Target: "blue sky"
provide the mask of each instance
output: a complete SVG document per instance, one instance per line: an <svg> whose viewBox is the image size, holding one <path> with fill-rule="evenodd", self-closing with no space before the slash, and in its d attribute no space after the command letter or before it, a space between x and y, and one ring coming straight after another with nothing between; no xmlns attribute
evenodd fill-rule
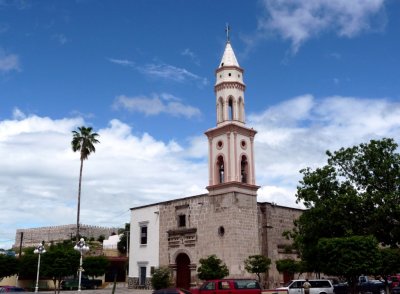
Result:
<svg viewBox="0 0 400 294"><path fill-rule="evenodd" d="M110 226L120 226L129 221L129 208L140 205L203 193L207 184L207 146L204 131L215 126L214 73L222 56L226 40L225 27L227 21L231 27L231 42L239 63L244 70L247 125L259 130L256 139L256 167L257 183L260 187L258 200L296 207L295 194L301 168L321 166L326 160L324 152L384 137L398 138L400 127L400 2L392 0L306 0L295 2L288 0L240 1L236 0L204 1L180 0L96 1L92 0L56 1L0 0L0 155L0 194L3 210L0 220L0 248L13 245L16 229L32 227L74 223L76 219L76 200L79 166L79 156L70 150L71 131L82 125L92 126L101 136L97 151L85 162L81 219L83 223Z"/></svg>

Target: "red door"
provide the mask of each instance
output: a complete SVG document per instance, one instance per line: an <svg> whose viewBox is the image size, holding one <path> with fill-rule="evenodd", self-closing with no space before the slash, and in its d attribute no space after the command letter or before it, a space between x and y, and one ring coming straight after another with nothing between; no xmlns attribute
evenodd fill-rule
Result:
<svg viewBox="0 0 400 294"><path fill-rule="evenodd" d="M187 289L187 291L190 287L191 277L189 265L190 265L190 260L189 258L186 254L182 253L177 256L176 261L177 268L176 283L176 287L179 288Z"/></svg>

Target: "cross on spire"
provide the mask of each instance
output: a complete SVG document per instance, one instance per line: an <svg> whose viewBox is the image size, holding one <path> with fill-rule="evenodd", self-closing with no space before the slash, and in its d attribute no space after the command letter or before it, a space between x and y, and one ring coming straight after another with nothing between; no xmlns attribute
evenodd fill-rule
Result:
<svg viewBox="0 0 400 294"><path fill-rule="evenodd" d="M229 42L230 42L230 38L229 34L231 29L228 23L226 23L226 29L225 27L226 37L226 41Z"/></svg>

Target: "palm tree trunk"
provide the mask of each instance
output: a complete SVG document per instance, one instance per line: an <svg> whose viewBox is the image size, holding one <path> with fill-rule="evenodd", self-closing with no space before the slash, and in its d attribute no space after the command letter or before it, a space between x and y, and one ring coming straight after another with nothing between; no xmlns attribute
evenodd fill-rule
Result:
<svg viewBox="0 0 400 294"><path fill-rule="evenodd" d="M80 238L80 207L81 189L82 177L83 163L83 159L81 159L80 171L79 180L78 196L77 213L77 224L76 241L78 242Z"/></svg>

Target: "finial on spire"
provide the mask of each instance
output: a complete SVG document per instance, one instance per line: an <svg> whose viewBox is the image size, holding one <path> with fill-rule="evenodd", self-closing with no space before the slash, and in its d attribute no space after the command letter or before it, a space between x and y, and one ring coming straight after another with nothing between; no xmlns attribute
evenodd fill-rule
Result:
<svg viewBox="0 0 400 294"><path fill-rule="evenodd" d="M226 39L227 43L230 42L230 38L229 34L231 29L230 28L229 24L227 23L226 22L226 26L225 30L226 34L227 41Z"/></svg>

